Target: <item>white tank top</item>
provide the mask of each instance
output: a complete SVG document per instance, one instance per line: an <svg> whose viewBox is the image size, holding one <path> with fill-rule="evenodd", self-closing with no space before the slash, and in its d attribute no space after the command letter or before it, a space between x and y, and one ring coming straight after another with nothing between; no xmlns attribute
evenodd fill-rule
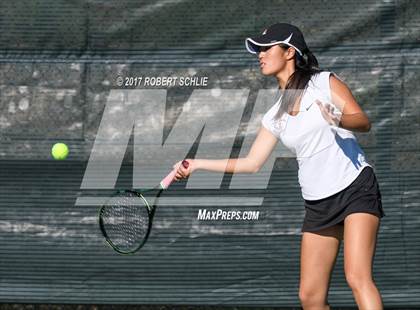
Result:
<svg viewBox="0 0 420 310"><path fill-rule="evenodd" d="M280 106L281 97L268 111L262 119L263 126L269 130L289 149L296 155L299 168L298 176L303 198L307 200L316 200L328 197L344 189L354 181L365 166L371 166L366 160L365 155L358 143L352 131L330 125L323 117L319 107L315 102L316 98L323 103L331 103L331 96L329 79L331 72L324 71L318 74L313 75L301 100L299 112L295 117L285 112L280 120L274 118Z"/></svg>

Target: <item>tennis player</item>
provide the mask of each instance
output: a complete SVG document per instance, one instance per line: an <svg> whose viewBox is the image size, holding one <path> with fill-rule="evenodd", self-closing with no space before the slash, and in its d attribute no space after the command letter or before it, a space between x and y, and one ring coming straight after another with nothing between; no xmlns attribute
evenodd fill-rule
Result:
<svg viewBox="0 0 420 310"><path fill-rule="evenodd" d="M175 180L186 178L197 169L219 172L238 173L253 173L258 172L272 152L278 140L295 153L299 167L298 175L305 207L305 216L302 229L300 281L299 296L302 307L306 310L313 309L330 309L327 298L331 274L339 251L341 241L344 240L344 264L346 280L352 291L359 309L378 310L383 308L380 294L373 279L372 270L377 234L381 218L385 215L382 208L380 191L373 168L367 161L352 131L367 132L371 129L370 121L356 101L347 85L332 72L322 71L318 68L318 62L307 46L302 33L297 27L284 23L277 23L264 30L261 35L246 39L246 47L249 52L258 55L262 75L276 77L282 95L263 117L260 130L247 156L243 158L218 160L188 159L190 164L187 169L181 166L180 161L173 166L178 169Z"/></svg>

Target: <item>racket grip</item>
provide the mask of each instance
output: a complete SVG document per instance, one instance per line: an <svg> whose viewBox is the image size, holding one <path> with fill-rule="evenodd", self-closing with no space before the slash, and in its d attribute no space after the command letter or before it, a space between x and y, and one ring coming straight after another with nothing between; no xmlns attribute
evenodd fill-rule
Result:
<svg viewBox="0 0 420 310"><path fill-rule="evenodd" d="M167 189L173 181L177 171L175 168L174 170L169 173L160 183L160 187L163 189ZM189 162L183 159L182 164L184 168L188 168L189 166Z"/></svg>

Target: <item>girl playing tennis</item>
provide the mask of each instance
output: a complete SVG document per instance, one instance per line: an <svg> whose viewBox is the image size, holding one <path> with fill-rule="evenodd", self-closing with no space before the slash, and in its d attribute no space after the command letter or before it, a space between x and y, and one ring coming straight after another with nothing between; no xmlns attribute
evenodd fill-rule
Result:
<svg viewBox="0 0 420 310"><path fill-rule="evenodd" d="M358 143L352 131L366 132L370 130L370 121L356 101L346 84L330 72L318 70L318 61L308 48L301 31L291 24L279 23L271 26L259 36L246 39L246 48L250 52L258 55L262 74L275 77L282 91L281 97L263 117L261 128L247 156L243 158L218 160L188 159L189 167L185 169L180 162L173 166L177 169L176 180L186 178L197 169L219 172L238 173L257 173L270 155L279 139L296 155L299 167L298 175L305 207L305 216L302 229L299 299L304 309L330 309L327 300L330 278L338 253L341 241L344 240L344 261L345 275L359 309L378 310L383 308L380 294L373 280L372 268L380 219L385 215L381 203L381 196L375 174Z"/></svg>

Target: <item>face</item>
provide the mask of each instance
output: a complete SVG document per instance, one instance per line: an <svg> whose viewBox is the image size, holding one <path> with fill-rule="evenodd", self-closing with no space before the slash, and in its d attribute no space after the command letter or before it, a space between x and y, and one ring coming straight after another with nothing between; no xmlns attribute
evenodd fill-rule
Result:
<svg viewBox="0 0 420 310"><path fill-rule="evenodd" d="M290 48L286 49L277 45L272 46L261 47L258 56L260 64L260 68L263 75L276 75L283 70L286 66L288 60L293 59L294 55L294 49Z"/></svg>

